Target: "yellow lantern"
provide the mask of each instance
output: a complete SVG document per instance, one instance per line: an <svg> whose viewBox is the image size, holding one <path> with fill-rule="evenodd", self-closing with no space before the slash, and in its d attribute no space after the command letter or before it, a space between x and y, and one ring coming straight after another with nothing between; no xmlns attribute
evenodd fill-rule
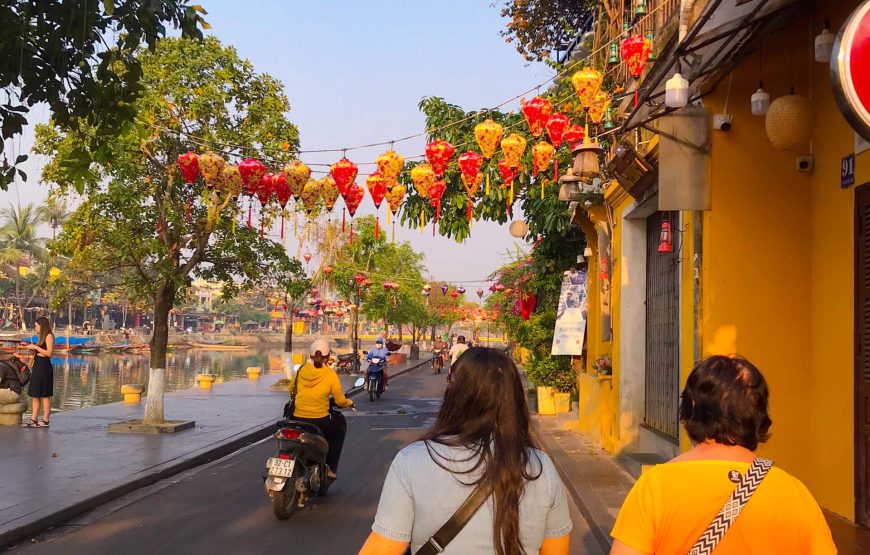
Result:
<svg viewBox="0 0 870 555"><path fill-rule="evenodd" d="M476 125L474 129L474 134L484 158L488 159L492 157L497 149L502 138L504 129L502 125L493 121L492 119L489 119Z"/></svg>
<svg viewBox="0 0 870 555"><path fill-rule="evenodd" d="M501 148L509 167L512 168L517 168L520 164L521 158L526 148L527 142L521 135L515 133L510 135L501 141Z"/></svg>
<svg viewBox="0 0 870 555"><path fill-rule="evenodd" d="M226 163L224 159L219 155L211 151L208 151L198 157L198 161L201 173L205 181L210 185L214 185L220 177L223 169Z"/></svg>
<svg viewBox="0 0 870 555"><path fill-rule="evenodd" d="M421 163L414 167L410 172L412 181L419 196L423 198L428 198L429 190L435 180L435 174L433 169L429 163Z"/></svg>
<svg viewBox="0 0 870 555"><path fill-rule="evenodd" d="M330 175L326 175L318 181L318 185L321 198L322 198L327 211L331 211L340 195L340 192L334 179Z"/></svg>
<svg viewBox="0 0 870 555"><path fill-rule="evenodd" d="M291 194L295 197L299 197L303 189L310 178L311 174L310 168L305 164L297 159L283 166L283 172L290 188Z"/></svg>
<svg viewBox="0 0 870 555"><path fill-rule="evenodd" d="M537 177L538 172L548 167L554 156L555 152L555 148L549 143L545 141L537 142L532 148L533 168L533 176Z"/></svg>
<svg viewBox="0 0 870 555"><path fill-rule="evenodd" d="M377 167L387 183L390 184L396 181L400 172L404 164L404 157L398 153L391 149L379 156L376 160Z"/></svg>
<svg viewBox="0 0 870 555"><path fill-rule="evenodd" d="M599 91L595 96L592 103L589 107L589 111L588 111L590 119L596 124L600 124L602 121L611 102L610 95L604 91Z"/></svg>
<svg viewBox="0 0 870 555"><path fill-rule="evenodd" d="M48 280L49 282L53 282L58 279L61 275L61 271L59 268L55 267L51 267L49 271Z"/></svg>
<svg viewBox="0 0 870 555"><path fill-rule="evenodd" d="M242 178L239 169L236 165L227 164L223 168L220 175L217 186L219 190L227 193L231 196L237 196L242 192L243 184Z"/></svg>
<svg viewBox="0 0 870 555"><path fill-rule="evenodd" d="M301 193L300 198L305 208L306 212L310 215L316 209L318 201L321 195L320 187L320 183L313 179L309 179L306 184Z"/></svg>
<svg viewBox="0 0 870 555"><path fill-rule="evenodd" d="M571 78L571 83L583 107L588 110L600 89L603 82L603 77L602 73L590 66L577 71Z"/></svg>

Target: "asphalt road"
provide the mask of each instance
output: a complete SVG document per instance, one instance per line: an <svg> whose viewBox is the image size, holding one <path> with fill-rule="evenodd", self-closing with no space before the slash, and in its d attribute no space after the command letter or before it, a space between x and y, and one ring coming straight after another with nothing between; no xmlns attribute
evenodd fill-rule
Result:
<svg viewBox="0 0 870 555"><path fill-rule="evenodd" d="M425 368L396 378L380 403L371 403L362 396L355 397L359 412L346 411L349 429L342 457L338 481L332 486L328 497L318 499L317 505L282 522L275 518L261 481L267 458L274 455L273 441L269 439L207 465L194 469L125 496L27 542L8 548L11 553L50 555L149 554L201 553L240 554L275 553L310 554L355 554L369 533L385 475L394 455L403 446L417 438L435 417L443 390L445 373L437 377ZM572 504L571 509L575 525L571 553L602 553L579 512Z"/></svg>

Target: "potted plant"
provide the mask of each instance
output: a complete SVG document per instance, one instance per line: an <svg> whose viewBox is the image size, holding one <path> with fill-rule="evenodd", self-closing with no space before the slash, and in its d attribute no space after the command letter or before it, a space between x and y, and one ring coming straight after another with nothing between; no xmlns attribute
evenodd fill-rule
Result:
<svg viewBox="0 0 870 555"><path fill-rule="evenodd" d="M605 354L600 357L592 361L591 366L596 372L598 376L612 376L612 361L609 354Z"/></svg>

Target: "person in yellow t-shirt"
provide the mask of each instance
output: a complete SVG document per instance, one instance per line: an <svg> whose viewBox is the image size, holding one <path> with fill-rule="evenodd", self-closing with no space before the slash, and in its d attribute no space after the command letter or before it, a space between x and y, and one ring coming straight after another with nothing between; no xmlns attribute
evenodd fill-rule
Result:
<svg viewBox="0 0 870 555"><path fill-rule="evenodd" d="M768 414L768 386L760 371L748 361L739 357L713 356L699 363L692 371L681 395L680 418L694 448L665 464L658 465L643 473L626 498L611 533L614 540L610 555L686 555L717 515L754 459L758 444L767 441L772 422ZM775 465L764 478L739 515L714 549L714 555L749 555L753 554L824 555L838 553L819 505L803 483Z"/></svg>
<svg viewBox="0 0 870 555"><path fill-rule="evenodd" d="M317 425L323 433L329 445L326 461L329 468L328 477L335 479L346 433L346 429L333 419L330 414L330 398L333 398L337 406L341 408L353 407L353 401L345 398L338 375L325 362L330 353L329 345L324 339L313 342L309 350L311 357L310 361L297 370L297 374L294 380L297 384L297 389L293 419Z"/></svg>

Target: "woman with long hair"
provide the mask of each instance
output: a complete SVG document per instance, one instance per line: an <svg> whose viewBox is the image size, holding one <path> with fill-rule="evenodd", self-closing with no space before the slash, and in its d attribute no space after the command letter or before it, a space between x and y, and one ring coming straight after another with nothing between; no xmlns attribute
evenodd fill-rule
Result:
<svg viewBox="0 0 870 555"><path fill-rule="evenodd" d="M42 316L36 319L36 331L38 335L37 343L27 345L28 349L34 351L34 358L28 391L32 404L31 419L22 426L30 428L47 428L50 424L51 397L53 393L53 367L51 361L55 338L48 317ZM43 418L39 420L38 415L41 407Z"/></svg>
<svg viewBox="0 0 870 555"><path fill-rule="evenodd" d="M517 555L568 555L572 525L563 485L550 459L536 447L530 432L530 419L520 374L512 360L496 349L478 347L469 349L455 361L454 381L447 387L436 424L419 440L402 449L394 459L386 478L372 532L361 551L360 555L402 555L410 547L415 554L448 520L479 485L489 494L486 502L442 553Z"/></svg>

